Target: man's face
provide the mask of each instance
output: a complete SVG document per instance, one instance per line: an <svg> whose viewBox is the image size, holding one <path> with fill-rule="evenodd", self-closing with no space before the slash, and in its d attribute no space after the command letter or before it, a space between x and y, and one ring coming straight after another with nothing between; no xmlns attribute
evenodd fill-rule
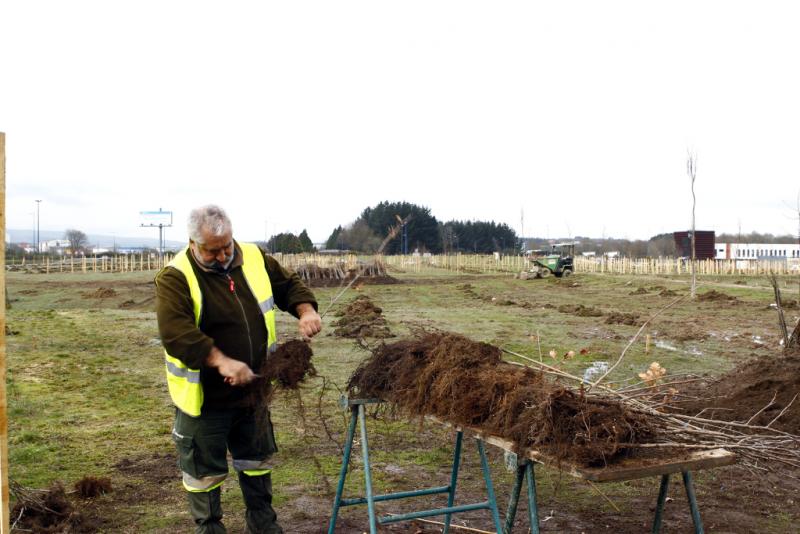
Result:
<svg viewBox="0 0 800 534"><path fill-rule="evenodd" d="M193 240L190 241L193 252L197 261L207 268L218 270L224 270L229 266L234 254L234 243L231 231L221 236L214 236L204 229L201 233L202 244Z"/></svg>

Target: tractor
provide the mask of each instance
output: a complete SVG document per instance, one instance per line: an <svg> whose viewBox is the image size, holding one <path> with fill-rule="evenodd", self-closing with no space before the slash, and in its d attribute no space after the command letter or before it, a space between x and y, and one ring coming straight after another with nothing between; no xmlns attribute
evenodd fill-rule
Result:
<svg viewBox="0 0 800 534"><path fill-rule="evenodd" d="M551 274L557 277L566 277L570 275L574 272L574 265L573 261L576 242L566 242L552 245L550 250L534 250L530 252L529 259L533 265L529 271L524 271L520 274L520 278L524 279L533 278L545 278L550 276Z"/></svg>

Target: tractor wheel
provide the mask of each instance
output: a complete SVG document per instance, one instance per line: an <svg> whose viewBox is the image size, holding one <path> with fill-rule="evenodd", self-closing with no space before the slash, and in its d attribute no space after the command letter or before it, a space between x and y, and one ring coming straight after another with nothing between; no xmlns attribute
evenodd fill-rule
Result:
<svg viewBox="0 0 800 534"><path fill-rule="evenodd" d="M562 277L568 277L572 274L572 270L568 269L565 269L562 273Z"/></svg>
<svg viewBox="0 0 800 534"><path fill-rule="evenodd" d="M550 276L551 272L549 269L545 268L539 270L539 276L542 278L546 278Z"/></svg>

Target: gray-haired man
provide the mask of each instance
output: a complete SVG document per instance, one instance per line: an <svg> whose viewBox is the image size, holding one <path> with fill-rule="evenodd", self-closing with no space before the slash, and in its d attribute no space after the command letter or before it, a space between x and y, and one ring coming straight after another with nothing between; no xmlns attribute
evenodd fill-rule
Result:
<svg viewBox="0 0 800 534"><path fill-rule="evenodd" d="M227 452L231 453L246 505L246 524L252 534L273 534L282 532L271 504L272 497L270 456L277 451L270 419L256 421L253 393L255 374L276 345L274 306L297 317L299 333L309 339L321 330L321 321L314 296L295 273L290 273L252 244L235 242L230 219L220 207L209 205L192 210L189 220L189 244L156 277L157 315L160 334L165 351L167 381L176 412L173 435L197 533L223 533L220 487L228 473Z"/></svg>

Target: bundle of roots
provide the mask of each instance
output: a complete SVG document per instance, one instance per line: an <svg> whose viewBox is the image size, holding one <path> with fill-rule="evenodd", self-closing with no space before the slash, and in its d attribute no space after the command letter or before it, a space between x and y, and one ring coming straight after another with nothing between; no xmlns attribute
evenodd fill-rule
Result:
<svg viewBox="0 0 800 534"><path fill-rule="evenodd" d="M400 411L411 416L436 416L454 424L475 427L489 434L512 440L519 451L534 448L557 458L591 466L602 465L627 452L627 445L653 440L657 429L646 416L629 410L621 403L605 399L591 398L553 383L536 370L502 362L500 349L485 343L475 342L463 336L450 333L424 333L415 339L377 346L370 357L353 373L348 386L352 396L381 398L396 405Z"/></svg>

